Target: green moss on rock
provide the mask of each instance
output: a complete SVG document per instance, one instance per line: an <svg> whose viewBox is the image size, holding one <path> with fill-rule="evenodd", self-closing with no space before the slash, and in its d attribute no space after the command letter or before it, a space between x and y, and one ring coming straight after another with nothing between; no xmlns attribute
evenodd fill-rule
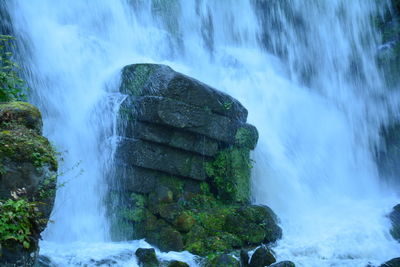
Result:
<svg viewBox="0 0 400 267"><path fill-rule="evenodd" d="M0 170L6 168L5 160L10 160L16 162L31 162L34 166L39 168L48 165L53 170L57 170L57 161L55 153L49 141L45 137L38 135L36 131L23 127L25 126L14 125L14 127L8 130L0 130Z"/></svg>
<svg viewBox="0 0 400 267"><path fill-rule="evenodd" d="M33 130L38 134L41 134L42 128L42 119L41 114L38 109L34 106L28 103L24 102L8 102L6 103L0 103L0 128L4 130L10 128L14 125L21 125Z"/></svg>
<svg viewBox="0 0 400 267"><path fill-rule="evenodd" d="M248 124L244 126L237 129L235 136L235 144L239 147L244 147L253 150L255 147L257 143L258 139L258 132L256 128L253 126Z"/></svg>
<svg viewBox="0 0 400 267"><path fill-rule="evenodd" d="M217 191L218 198L227 202L237 202L246 203L249 201L250 193L250 187L251 165L249 154L250 150L246 148L241 148L233 146L218 153L214 161L210 163L206 163L206 169L207 175L211 177L214 185Z"/></svg>

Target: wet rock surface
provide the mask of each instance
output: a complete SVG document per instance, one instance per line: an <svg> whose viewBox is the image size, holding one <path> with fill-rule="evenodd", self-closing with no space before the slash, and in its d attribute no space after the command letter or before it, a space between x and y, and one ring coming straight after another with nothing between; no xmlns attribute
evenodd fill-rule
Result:
<svg viewBox="0 0 400 267"><path fill-rule="evenodd" d="M9 102L0 104L0 200L2 204L0 208L0 215L2 223L2 229L0 239L0 266L33 266L37 258L39 235L45 228L52 209L55 197L57 173L57 162L54 149L47 139L41 135L42 123L41 114L37 108L25 102Z"/></svg>
<svg viewBox="0 0 400 267"><path fill-rule="evenodd" d="M124 240L145 238L147 242L158 247L161 251L178 251L187 250L198 255L206 255L217 252L228 252L245 247L255 247L261 244L274 242L281 237L281 230L277 224L277 217L268 207L251 205L249 201L250 197L250 178L251 168L250 151L255 148L258 138L258 133L255 127L246 123L247 111L237 100L192 78L176 72L167 66L152 64L127 65L122 71L122 80L120 91L128 96L120 107L118 123L121 137L116 153L116 170L113 182L110 182L110 203L114 203L112 231L115 240Z"/></svg>

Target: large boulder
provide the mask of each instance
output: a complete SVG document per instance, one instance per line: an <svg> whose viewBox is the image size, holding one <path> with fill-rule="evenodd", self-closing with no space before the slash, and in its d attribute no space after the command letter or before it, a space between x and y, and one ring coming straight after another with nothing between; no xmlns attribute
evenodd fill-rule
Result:
<svg viewBox="0 0 400 267"><path fill-rule="evenodd" d="M257 129L246 122L247 110L234 98L194 79L174 71L168 66L152 64L136 64L123 67L120 91L127 95L120 108L118 121L120 140L115 153L116 165L114 180L110 182L110 203L115 203L110 207L114 240L141 238L156 246L162 251L180 251L185 250L203 256L218 252L226 253L246 247L256 247L263 243L272 243L281 237L281 230L277 224L277 218L268 207L249 205L251 165L250 151L255 148L258 137Z"/></svg>
<svg viewBox="0 0 400 267"><path fill-rule="evenodd" d="M12 102L8 103L0 103L0 203L0 218L3 228L0 234L0 266L32 266L37 255L37 248L40 232L44 230L52 209L55 196L57 172L57 162L54 149L46 138L41 135L42 124L41 115L37 108L27 103L21 102Z"/></svg>

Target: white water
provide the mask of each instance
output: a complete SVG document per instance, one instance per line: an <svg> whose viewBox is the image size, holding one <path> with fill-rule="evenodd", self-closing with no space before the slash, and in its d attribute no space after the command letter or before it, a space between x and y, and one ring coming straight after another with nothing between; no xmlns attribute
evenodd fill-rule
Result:
<svg viewBox="0 0 400 267"><path fill-rule="evenodd" d="M281 219L284 236L275 249L278 259L295 261L298 266L364 266L369 262L377 264L399 255L400 246L390 238L388 221L384 216L399 199L388 189L380 185L371 147L378 142L379 124L387 120L388 110L395 106L373 61L379 38L371 27L370 14L377 9L373 1L360 0L310 1L269 1L264 11L246 1L192 0L172 1L113 1L109 0L87 1L47 0L21 1L9 6L16 31L25 42L27 63L30 74L30 82L35 91L33 99L44 113L45 133L61 151L67 150L61 167L68 172L59 179L66 184L58 190L56 203L52 218L55 222L49 225L41 245L41 253L50 257L61 266L74 266L92 259L113 258L123 266L135 266L136 262L121 255L142 245L139 241L128 243L108 243L108 229L102 198L105 190L104 177L112 154L113 112L122 98L116 91L118 70L126 64L144 62L163 63L227 92L240 100L249 110L249 121L259 128L260 140L254 156L256 162L253 176L254 202L270 205ZM188 260L188 254L175 254L171 257ZM67 171L79 162L79 166Z"/></svg>

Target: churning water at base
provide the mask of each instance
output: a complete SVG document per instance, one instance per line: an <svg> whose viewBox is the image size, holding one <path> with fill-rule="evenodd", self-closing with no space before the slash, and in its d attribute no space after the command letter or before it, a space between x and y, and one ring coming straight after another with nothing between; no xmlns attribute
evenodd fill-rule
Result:
<svg viewBox="0 0 400 267"><path fill-rule="evenodd" d="M249 119L260 131L260 140L254 155L253 195L255 202L270 205L280 218L284 236L275 248L278 258L292 260L299 266L364 266L369 262L377 264L399 255L400 247L389 235L389 223L385 215L399 199L390 189L380 184L372 149L379 141L379 130L397 104L385 84L374 59L380 39L373 28L372 17L381 9L371 0L343 0L321 1L301 0L263 1L176 0L84 1L50 0L20 1L8 3L14 27L22 43L20 48L31 87L35 89L32 99L43 111L46 134L64 154L63 171L60 182L65 183L58 191L52 218L55 222L48 226L41 244L41 253L50 257L60 266L90 264L90 260L111 259L123 266L136 266L134 260L125 256L144 244L139 241L128 243L110 243L102 198L106 189L104 174L109 170L114 144L115 111L123 97L118 92L118 72L124 65L144 62L163 63L237 97L249 110ZM164 256L194 261L188 253L172 253Z"/></svg>

